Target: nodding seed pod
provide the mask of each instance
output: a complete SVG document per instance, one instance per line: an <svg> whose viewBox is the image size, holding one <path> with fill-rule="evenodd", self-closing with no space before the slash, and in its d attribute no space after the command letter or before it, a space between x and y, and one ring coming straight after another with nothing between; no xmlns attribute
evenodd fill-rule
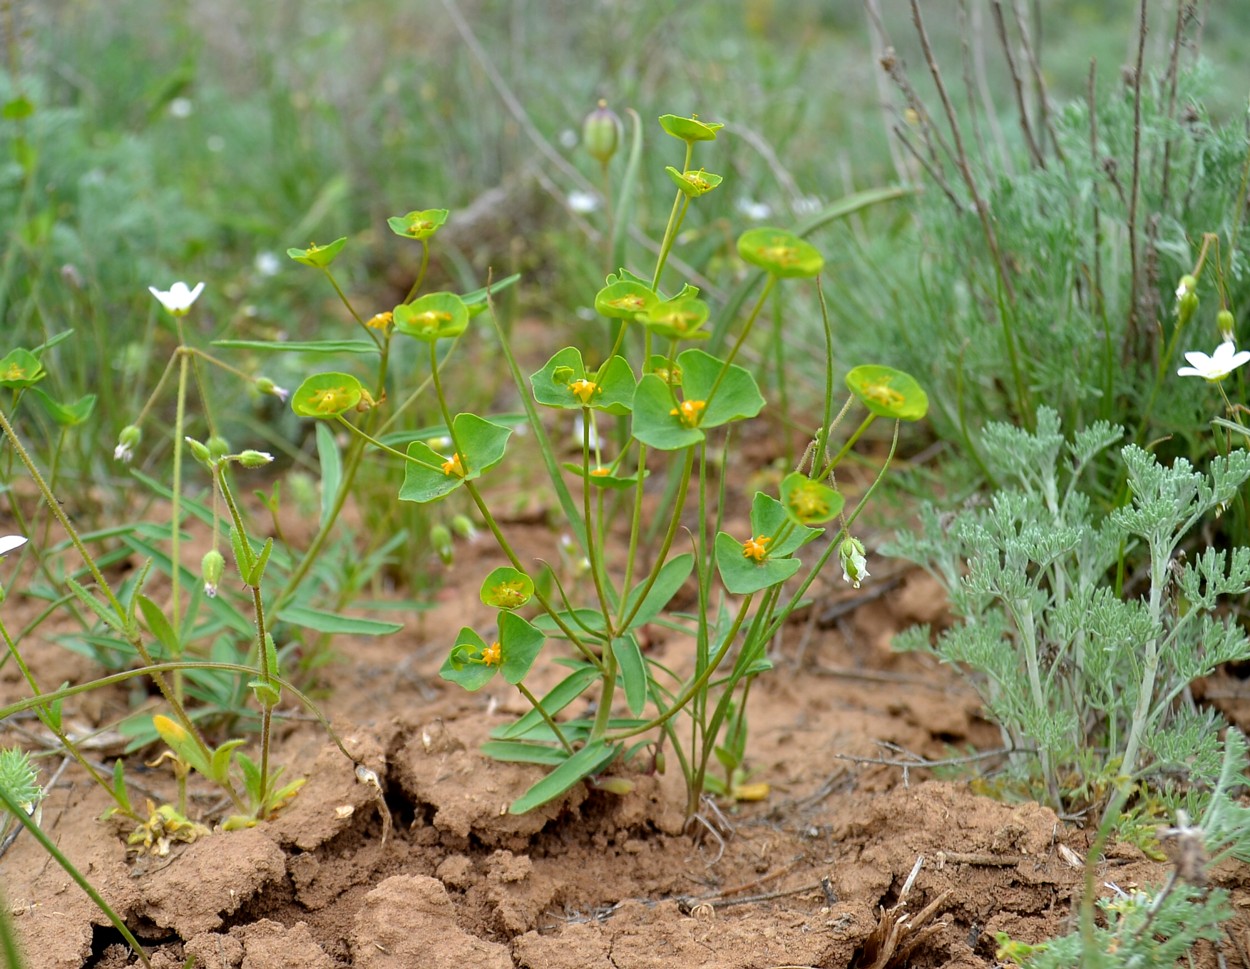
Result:
<svg viewBox="0 0 1250 969"><path fill-rule="evenodd" d="M600 99L595 110L588 114L583 123L582 140L586 151L602 165L606 165L615 154L623 132L623 126L619 117L607 105L606 100Z"/></svg>
<svg viewBox="0 0 1250 969"><path fill-rule="evenodd" d="M440 558L445 565L451 565L454 558L452 538L450 530L445 525L437 524L430 528L430 541Z"/></svg>

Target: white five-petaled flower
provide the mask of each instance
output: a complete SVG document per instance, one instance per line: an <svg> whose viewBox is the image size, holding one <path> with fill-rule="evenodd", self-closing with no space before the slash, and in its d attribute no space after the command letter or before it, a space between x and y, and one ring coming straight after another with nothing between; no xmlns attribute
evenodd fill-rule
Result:
<svg viewBox="0 0 1250 969"><path fill-rule="evenodd" d="M4 536L0 536L0 557L21 547L27 543L27 538L19 535L8 535Z"/></svg>
<svg viewBox="0 0 1250 969"><path fill-rule="evenodd" d="M133 450L130 444L126 443L119 443L114 450L114 460L123 463L129 463L133 456Z"/></svg>
<svg viewBox="0 0 1250 969"><path fill-rule="evenodd" d="M1250 351L1238 351L1233 341L1225 341L1218 346L1212 356L1198 351L1187 352L1183 355L1190 365L1177 369L1178 376L1198 376L1210 381L1219 381L1236 369L1250 361Z"/></svg>
<svg viewBox="0 0 1250 969"><path fill-rule="evenodd" d="M183 281L174 282L169 291L161 291L154 287L149 287L150 292L157 298L168 312L175 316L184 316L204 289L204 282L200 282L192 290Z"/></svg>

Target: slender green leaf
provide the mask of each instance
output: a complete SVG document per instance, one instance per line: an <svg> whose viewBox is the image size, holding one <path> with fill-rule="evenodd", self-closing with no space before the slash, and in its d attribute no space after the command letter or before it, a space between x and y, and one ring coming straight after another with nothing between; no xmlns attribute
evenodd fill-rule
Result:
<svg viewBox="0 0 1250 969"><path fill-rule="evenodd" d="M328 425L319 422L316 426L316 442L321 474L321 504L320 525L323 529L329 520L342 479L342 464L341 455L333 434Z"/></svg>
<svg viewBox="0 0 1250 969"><path fill-rule="evenodd" d="M333 634L366 635L383 635L393 633L403 628L403 624L358 617L344 616L298 604L291 604L278 611L278 619L319 632Z"/></svg>
<svg viewBox="0 0 1250 969"><path fill-rule="evenodd" d="M500 761L530 763L551 766L558 765L569 757L564 748L526 742L503 740L491 740L481 745L480 750L493 759Z"/></svg>
<svg viewBox="0 0 1250 969"><path fill-rule="evenodd" d="M605 768L618 755L619 747L599 739L590 742L558 766L550 773L535 784L510 806L509 813L515 815L524 814L562 795L585 778Z"/></svg>
<svg viewBox="0 0 1250 969"><path fill-rule="evenodd" d="M241 340L228 339L213 341L212 345L219 348L290 353L294 352L316 354L375 354L379 352L378 348L371 340L274 341Z"/></svg>
<svg viewBox="0 0 1250 969"><path fill-rule="evenodd" d="M638 641L632 633L613 639L611 646L619 668L630 712L635 716L641 715L646 703L648 692L648 683L646 665Z"/></svg>
<svg viewBox="0 0 1250 969"><path fill-rule="evenodd" d="M544 710L553 717L574 701L594 682L599 679L599 672L594 666L584 665L574 671L551 690L540 701ZM545 725L541 715L537 710L531 710L516 721L493 730L491 736L497 739L510 739L518 737L537 724Z"/></svg>
<svg viewBox="0 0 1250 969"><path fill-rule="evenodd" d="M693 553L684 553L669 560L660 570L653 585L635 614L629 628L637 628L649 622L659 614L680 588L690 574L693 567L694 557ZM627 600L625 615L629 615L646 585L645 580L632 589Z"/></svg>

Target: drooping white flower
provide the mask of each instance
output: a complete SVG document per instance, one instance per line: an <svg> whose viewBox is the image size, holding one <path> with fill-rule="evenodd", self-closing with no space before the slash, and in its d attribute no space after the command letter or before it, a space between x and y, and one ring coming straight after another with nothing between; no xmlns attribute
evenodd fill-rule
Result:
<svg viewBox="0 0 1250 969"><path fill-rule="evenodd" d="M133 456L133 448L128 444L122 442L115 446L113 457L115 461L122 463L129 463Z"/></svg>
<svg viewBox="0 0 1250 969"><path fill-rule="evenodd" d="M204 289L204 283L200 282L192 290L183 281L174 282L169 291L162 291L150 286L149 291L157 298L168 312L175 316L184 316Z"/></svg>
<svg viewBox="0 0 1250 969"><path fill-rule="evenodd" d="M1219 381L1236 369L1250 361L1250 351L1238 351L1233 341L1225 341L1218 346L1212 356L1198 351L1187 352L1183 355L1190 365L1177 369L1178 376L1198 376L1210 381Z"/></svg>
<svg viewBox="0 0 1250 969"><path fill-rule="evenodd" d="M0 557L21 547L26 544L28 540L26 537L18 535L6 535L0 537Z"/></svg>
<svg viewBox="0 0 1250 969"><path fill-rule="evenodd" d="M866 567L866 558L864 546L857 538L846 538L839 547L839 554L843 570L843 579L857 589L860 588L862 580L869 578L870 574Z"/></svg>

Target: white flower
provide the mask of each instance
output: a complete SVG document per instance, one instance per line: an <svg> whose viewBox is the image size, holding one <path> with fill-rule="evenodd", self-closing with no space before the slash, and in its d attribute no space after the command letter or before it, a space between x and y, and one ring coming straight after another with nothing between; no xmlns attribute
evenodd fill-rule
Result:
<svg viewBox="0 0 1250 969"><path fill-rule="evenodd" d="M21 547L27 543L27 538L19 535L6 535L0 537L0 557Z"/></svg>
<svg viewBox="0 0 1250 969"><path fill-rule="evenodd" d="M1220 343L1212 356L1196 351L1183 354L1190 365L1177 370L1178 376L1198 376L1210 381L1217 381L1222 379L1234 370L1250 361L1250 351L1237 351L1235 345L1231 340Z"/></svg>
<svg viewBox="0 0 1250 969"><path fill-rule="evenodd" d="M766 203L757 201L747 197L739 197L735 203L735 209L746 218L753 221L761 221L770 217L772 213L771 207Z"/></svg>
<svg viewBox="0 0 1250 969"><path fill-rule="evenodd" d="M189 98L183 97L178 97L169 102L168 111L171 116L178 119L184 119L188 117L193 113L194 107L193 103Z"/></svg>
<svg viewBox="0 0 1250 969"><path fill-rule="evenodd" d="M268 277L276 275L281 270L281 262L277 254L271 251L266 250L260 252L255 256L254 263L254 268L259 275Z"/></svg>
<svg viewBox="0 0 1250 969"><path fill-rule="evenodd" d="M862 580L871 576L866 567L866 559L864 546L859 540L852 538L846 538L838 549L843 569L843 579L857 589L860 588Z"/></svg>
<svg viewBox="0 0 1250 969"><path fill-rule="evenodd" d="M167 311L176 316L184 316L203 290L205 284L201 282L191 290L182 280L174 283L169 291L161 291L153 287L149 287L150 292L158 299Z"/></svg>
<svg viewBox="0 0 1250 969"><path fill-rule="evenodd" d="M584 214L596 211L599 207L599 197L592 193L579 190L574 190L568 194L567 201L570 209L574 212Z"/></svg>
<svg viewBox="0 0 1250 969"><path fill-rule="evenodd" d="M119 443L114 450L114 460L123 463L129 463L133 456L133 450L130 444L126 443Z"/></svg>

